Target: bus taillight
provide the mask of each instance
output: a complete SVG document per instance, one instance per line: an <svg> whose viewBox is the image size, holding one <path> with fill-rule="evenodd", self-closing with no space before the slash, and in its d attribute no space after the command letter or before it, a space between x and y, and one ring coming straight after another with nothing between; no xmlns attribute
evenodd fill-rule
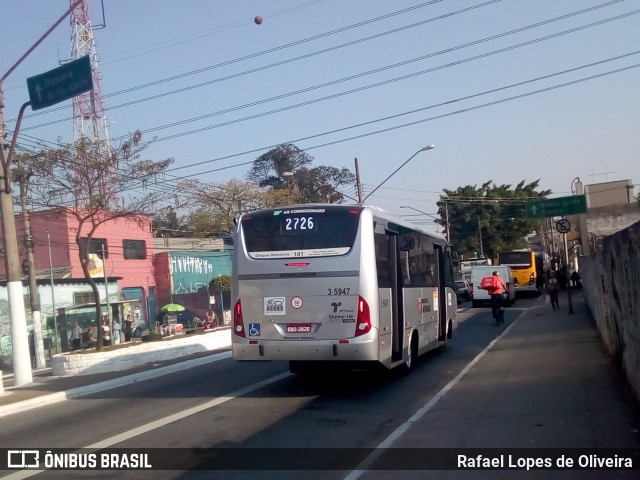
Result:
<svg viewBox="0 0 640 480"><path fill-rule="evenodd" d="M367 333L371 330L371 323L370 310L367 302L359 295L355 337L363 335Z"/></svg>
<svg viewBox="0 0 640 480"><path fill-rule="evenodd" d="M246 337L244 327L241 302L240 299L236 303L234 309L234 318L233 325L234 333L238 336L242 337Z"/></svg>

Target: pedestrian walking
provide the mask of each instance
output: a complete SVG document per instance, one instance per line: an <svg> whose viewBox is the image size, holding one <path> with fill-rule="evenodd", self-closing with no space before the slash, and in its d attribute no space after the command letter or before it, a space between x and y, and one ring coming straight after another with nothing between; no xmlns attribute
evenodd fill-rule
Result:
<svg viewBox="0 0 640 480"><path fill-rule="evenodd" d="M81 347L81 338L82 332L77 321L76 320L73 325L71 332L71 337L72 349L75 350L79 350Z"/></svg>
<svg viewBox="0 0 640 480"><path fill-rule="evenodd" d="M109 324L108 314L107 313L103 313L102 326L102 332L103 346L107 346L111 345L111 334L110 336L111 330Z"/></svg>
<svg viewBox="0 0 640 480"><path fill-rule="evenodd" d="M121 341L121 326L118 319L114 319L112 325L113 344L115 345L119 345Z"/></svg>
<svg viewBox="0 0 640 480"><path fill-rule="evenodd" d="M125 342L130 342L132 338L133 324L133 319L131 314L129 314L126 319L124 323L124 328L123 326L122 331L124 334L124 338Z"/></svg>
<svg viewBox="0 0 640 480"><path fill-rule="evenodd" d="M558 281L556 277L556 272L551 272L550 276L547 282L546 288L546 292L549 297L550 302L554 311L557 309L560 310L559 303L559 295L560 287Z"/></svg>
<svg viewBox="0 0 640 480"><path fill-rule="evenodd" d="M31 330L28 337L29 343L29 348L32 368L36 368L36 362L35 343L35 339L34 330Z"/></svg>
<svg viewBox="0 0 640 480"><path fill-rule="evenodd" d="M537 289L539 293L543 293L547 280L547 274L543 271L537 276L536 281L536 283Z"/></svg>

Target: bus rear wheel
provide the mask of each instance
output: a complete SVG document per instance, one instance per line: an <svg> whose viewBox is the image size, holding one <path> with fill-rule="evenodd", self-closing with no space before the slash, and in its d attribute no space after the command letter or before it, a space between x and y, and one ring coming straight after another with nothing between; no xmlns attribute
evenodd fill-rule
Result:
<svg viewBox="0 0 640 480"><path fill-rule="evenodd" d="M403 373L408 374L417 361L418 355L418 338L415 332L412 336L408 346L408 356L406 362L402 366Z"/></svg>

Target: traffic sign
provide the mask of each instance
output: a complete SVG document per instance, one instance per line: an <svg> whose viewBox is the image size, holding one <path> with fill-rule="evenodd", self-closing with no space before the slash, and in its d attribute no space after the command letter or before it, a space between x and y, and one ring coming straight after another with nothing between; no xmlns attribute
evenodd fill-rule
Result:
<svg viewBox="0 0 640 480"><path fill-rule="evenodd" d="M550 217L572 215L586 213L587 209L586 195L574 195L572 196L561 197L550 199L545 199L529 201L525 205L526 215L533 218L542 217Z"/></svg>
<svg viewBox="0 0 640 480"><path fill-rule="evenodd" d="M559 233L564 234L568 233L570 230L570 223L569 221L565 219L561 219L556 222L556 228Z"/></svg>
<svg viewBox="0 0 640 480"><path fill-rule="evenodd" d="M36 76L27 79L27 83L32 110L37 110L48 107L93 89L92 73L89 55L87 55L57 68Z"/></svg>

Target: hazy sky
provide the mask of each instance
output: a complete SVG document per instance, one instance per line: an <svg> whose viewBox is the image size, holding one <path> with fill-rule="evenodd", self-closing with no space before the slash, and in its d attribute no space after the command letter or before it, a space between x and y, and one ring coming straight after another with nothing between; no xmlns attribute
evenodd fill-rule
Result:
<svg viewBox="0 0 640 480"><path fill-rule="evenodd" d="M586 184L625 179L640 183L640 0L609 1L573 0L429 1L401 0L104 0L104 19L101 1L89 0L93 25L107 24L95 33L110 138L117 139L139 128L147 139L158 138L144 155L153 159L172 157L176 160L167 178L194 177L207 182L244 178L253 160L273 146L291 142L315 157L314 164L353 168L357 157L366 195L425 144L436 144L436 149L420 153L369 198L368 202L400 215L418 215L402 204L433 214L442 189L489 182L513 185L540 179L540 189L552 189L554 196L570 195L572 182L577 176ZM2 0L3 46L0 69L4 73L69 8L69 0ZM28 100L26 78L50 70L71 57L71 31L68 18L4 81L5 121L12 130L21 105ZM19 145L29 150L37 140L72 139L71 101L26 115ZM430 217L408 216L409 220L423 222ZM257 14L265 19L260 26L252 21ZM355 186L343 192L355 198Z"/></svg>

